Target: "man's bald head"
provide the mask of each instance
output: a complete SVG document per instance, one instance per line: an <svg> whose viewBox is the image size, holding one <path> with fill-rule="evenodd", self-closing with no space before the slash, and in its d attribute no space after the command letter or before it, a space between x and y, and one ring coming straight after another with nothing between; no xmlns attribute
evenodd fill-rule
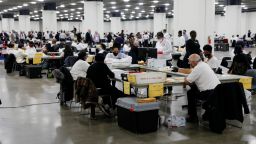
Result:
<svg viewBox="0 0 256 144"><path fill-rule="evenodd" d="M194 68L198 63L199 62L201 61L201 57L197 54L193 54L189 56L191 57L187 58L189 59L189 63L192 68Z"/></svg>
<svg viewBox="0 0 256 144"><path fill-rule="evenodd" d="M192 54L191 56L190 54L189 61L191 61L197 62L201 61L201 57L197 54Z"/></svg>

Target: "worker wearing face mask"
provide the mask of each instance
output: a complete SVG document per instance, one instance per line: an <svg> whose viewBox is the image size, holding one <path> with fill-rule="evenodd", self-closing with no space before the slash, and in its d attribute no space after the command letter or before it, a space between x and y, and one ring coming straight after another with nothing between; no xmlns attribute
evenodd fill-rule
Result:
<svg viewBox="0 0 256 144"><path fill-rule="evenodd" d="M219 69L217 68L221 65L220 64L218 60L212 53L212 46L210 45L205 45L203 48L205 58L206 57L205 61L208 65L209 64L210 67L214 70Z"/></svg>
<svg viewBox="0 0 256 144"><path fill-rule="evenodd" d="M165 38L164 39L164 34L162 32L158 32L157 35L158 43L157 41L156 46L158 53L157 58L160 59L166 59L167 61L167 65L169 65L171 60L172 60L172 54L174 51L172 46L170 42Z"/></svg>
<svg viewBox="0 0 256 144"><path fill-rule="evenodd" d="M129 57L131 57L123 53L120 53L120 51L121 45L117 43L114 43L112 49L112 53L108 53L106 56L105 62L109 62L115 59L121 59L119 60L124 59Z"/></svg>

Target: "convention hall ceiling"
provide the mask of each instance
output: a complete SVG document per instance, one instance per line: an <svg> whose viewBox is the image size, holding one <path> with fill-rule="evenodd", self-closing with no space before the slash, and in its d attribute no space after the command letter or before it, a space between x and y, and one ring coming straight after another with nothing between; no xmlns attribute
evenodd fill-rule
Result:
<svg viewBox="0 0 256 144"><path fill-rule="evenodd" d="M57 15L58 19L81 20L83 16L84 10L83 4L84 0L0 0L0 13L10 13L8 12L14 13L14 17L18 17L19 11L21 9L30 9L30 14L32 19L37 20L41 19L42 15L41 11L45 2L57 2ZM128 19L133 19L148 18L153 16L155 6L164 5L167 11L167 16L173 16L173 0L104 0L104 19L108 21L111 16L110 12L121 12L123 20ZM242 5L243 11L254 11L256 7L256 0L242 0ZM215 4L216 8L216 14L220 14L225 12L225 0L216 0Z"/></svg>

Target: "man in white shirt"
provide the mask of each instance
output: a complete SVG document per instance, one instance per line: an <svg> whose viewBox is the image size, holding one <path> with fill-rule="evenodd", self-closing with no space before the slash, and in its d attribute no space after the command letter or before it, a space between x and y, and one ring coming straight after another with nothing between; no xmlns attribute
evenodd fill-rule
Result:
<svg viewBox="0 0 256 144"><path fill-rule="evenodd" d="M73 47L77 47L78 43L78 42L79 41L76 40L72 41L71 47L72 46Z"/></svg>
<svg viewBox="0 0 256 144"><path fill-rule="evenodd" d="M62 30L59 37L61 41L62 40L65 40L66 39L66 35Z"/></svg>
<svg viewBox="0 0 256 144"><path fill-rule="evenodd" d="M87 74L87 71L89 67L90 66L88 62L86 62L87 56L87 55L86 51L81 51L78 55L78 59L76 63L73 66L70 72L74 80L77 80L78 77L81 77L86 78Z"/></svg>
<svg viewBox="0 0 256 144"><path fill-rule="evenodd" d="M87 44L82 43L81 40L78 40L78 44L77 44L76 48L78 51L85 50L87 46L85 45Z"/></svg>
<svg viewBox="0 0 256 144"><path fill-rule="evenodd" d="M202 61L199 55L197 54L192 54L189 58L189 62L191 66L193 69L191 73L185 78L185 83L186 85L190 85L191 89L187 91L188 105L188 116L187 121L190 122L197 122L198 119L197 116L196 104L198 99L201 100L207 101L209 96L212 94L215 88L220 82L217 76L214 72L210 67L209 65Z"/></svg>
<svg viewBox="0 0 256 144"><path fill-rule="evenodd" d="M50 35L48 30L44 35L46 41L50 39Z"/></svg>
<svg viewBox="0 0 256 144"><path fill-rule="evenodd" d="M26 36L24 32L20 32L20 42L23 43L25 42L26 38Z"/></svg>
<svg viewBox="0 0 256 144"><path fill-rule="evenodd" d="M35 57L34 56L37 52L35 46L34 48L34 44L31 40L29 43L29 46L26 47L25 54L28 55L29 58Z"/></svg>
<svg viewBox="0 0 256 144"><path fill-rule="evenodd" d="M189 40L187 39L189 39L187 34L185 29L184 31L183 29L183 34L185 41L185 42Z"/></svg>
<svg viewBox="0 0 256 144"><path fill-rule="evenodd" d="M174 46L177 48L184 48L186 43L185 44L185 39L183 35L182 37L182 31L179 31L178 33L178 37L176 38Z"/></svg>
<svg viewBox="0 0 256 144"><path fill-rule="evenodd" d="M168 34L166 29L163 30L164 38L166 38L169 42L171 39L171 37L169 33Z"/></svg>
<svg viewBox="0 0 256 144"><path fill-rule="evenodd" d="M116 43L113 45L112 52L113 53L108 53L105 59L105 62L110 61L113 59L123 59L129 57L131 57L123 53L120 53L120 51L121 45Z"/></svg>
<svg viewBox="0 0 256 144"><path fill-rule="evenodd" d="M22 51L24 50L15 48L14 44L10 44L9 47L8 49L7 47L7 53L10 54L14 54L16 58L16 62L20 64L20 63L24 63L25 62L25 58L27 55Z"/></svg>
<svg viewBox="0 0 256 144"><path fill-rule="evenodd" d="M215 71L219 68L220 64L218 60L212 53L212 46L210 45L205 45L203 48L205 58L206 56L205 62Z"/></svg>
<svg viewBox="0 0 256 144"><path fill-rule="evenodd" d="M33 36L36 40L37 38L37 34L36 30L33 34Z"/></svg>
<svg viewBox="0 0 256 144"><path fill-rule="evenodd" d="M172 54L174 51L172 46L170 42L171 41L169 41L165 38L163 33L162 32L158 32L157 35L158 43L157 41L156 46L158 53L157 58L159 59L163 59L167 60L167 62L168 64L171 59L172 61Z"/></svg>
<svg viewBox="0 0 256 144"><path fill-rule="evenodd" d="M148 33L146 31L143 35L143 45L144 47L148 47L149 43L149 38L150 38Z"/></svg>

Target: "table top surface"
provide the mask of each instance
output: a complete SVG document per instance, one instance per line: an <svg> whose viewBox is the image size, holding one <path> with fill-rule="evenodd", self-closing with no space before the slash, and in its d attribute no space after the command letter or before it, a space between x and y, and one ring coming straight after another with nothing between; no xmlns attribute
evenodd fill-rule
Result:
<svg viewBox="0 0 256 144"><path fill-rule="evenodd" d="M184 81L184 77L188 76L188 74L185 74L177 72L173 72L169 70L168 71L162 70L158 70L153 68L149 68L145 66L137 65L132 65L128 67L126 67L127 69L132 68L141 68L152 71L159 72L163 72L171 75L175 77L165 79L167 80L166 81L165 83L164 81L164 85L168 86L183 85ZM225 74L221 75L217 74L218 79L223 83L228 82L237 82L242 78L250 78L252 77L237 75ZM137 87L146 87L150 84L132 84L132 86ZM123 81L119 79L118 79L118 81Z"/></svg>
<svg viewBox="0 0 256 144"><path fill-rule="evenodd" d="M45 55L41 58L44 59L62 59L64 57L62 56L53 56ZM29 59L33 59L35 57L28 57Z"/></svg>

